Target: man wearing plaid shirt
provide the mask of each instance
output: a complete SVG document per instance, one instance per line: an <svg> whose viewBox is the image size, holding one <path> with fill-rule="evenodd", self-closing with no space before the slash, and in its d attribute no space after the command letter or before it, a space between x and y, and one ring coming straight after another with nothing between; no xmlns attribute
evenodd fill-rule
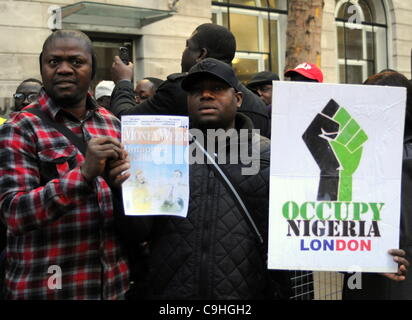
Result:
<svg viewBox="0 0 412 320"><path fill-rule="evenodd" d="M55 32L45 41L40 58L41 73L44 86L37 101L26 108L39 108L54 121L63 124L87 143L87 151L85 156L61 133L48 125L35 115L25 111L13 114L9 121L0 128L0 211L2 220L7 226L6 298L11 299L121 299L128 288L128 267L114 231L112 196L108 183L118 188L130 175L121 173L129 168L127 154L120 142L120 123L115 117L103 108L97 106L88 93L88 89L95 70L95 60L90 39L79 31L60 30Z"/></svg>

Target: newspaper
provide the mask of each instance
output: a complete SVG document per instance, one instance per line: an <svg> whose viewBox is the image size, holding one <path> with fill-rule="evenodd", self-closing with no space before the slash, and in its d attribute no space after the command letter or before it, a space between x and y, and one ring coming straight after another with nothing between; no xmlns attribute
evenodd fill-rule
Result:
<svg viewBox="0 0 412 320"><path fill-rule="evenodd" d="M147 215L169 215L187 217L189 194L189 169L187 160L189 151L188 144L189 139L188 124L188 117L178 116L122 116L122 141L129 154L131 162L130 177L122 186L125 214L134 216Z"/></svg>

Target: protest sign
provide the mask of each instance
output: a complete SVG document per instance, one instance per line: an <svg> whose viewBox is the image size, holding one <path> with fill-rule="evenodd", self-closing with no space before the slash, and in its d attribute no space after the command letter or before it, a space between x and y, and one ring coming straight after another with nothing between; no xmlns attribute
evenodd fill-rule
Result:
<svg viewBox="0 0 412 320"><path fill-rule="evenodd" d="M273 269L332 271L397 272L397 266L387 251L399 247L400 197L402 151L406 97L406 88L371 86L286 82L273 82L273 105L272 124L268 268Z"/></svg>
<svg viewBox="0 0 412 320"><path fill-rule="evenodd" d="M122 116L122 140L131 162L130 177L122 186L125 215L171 215L185 217L187 216L189 193L188 146L188 117L168 116Z"/></svg>

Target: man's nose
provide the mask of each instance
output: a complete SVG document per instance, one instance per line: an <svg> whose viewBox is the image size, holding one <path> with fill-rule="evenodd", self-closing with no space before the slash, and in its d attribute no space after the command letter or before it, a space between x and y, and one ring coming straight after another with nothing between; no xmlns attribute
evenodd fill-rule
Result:
<svg viewBox="0 0 412 320"><path fill-rule="evenodd" d="M71 64L70 63L66 61L62 61L59 65L57 69L57 73L62 74L73 73L73 69Z"/></svg>
<svg viewBox="0 0 412 320"><path fill-rule="evenodd" d="M201 95L201 99L213 99L215 96L213 90L205 88L200 90Z"/></svg>
<svg viewBox="0 0 412 320"><path fill-rule="evenodd" d="M25 97L22 103L23 106L29 105L30 103L28 99L28 95L25 95Z"/></svg>

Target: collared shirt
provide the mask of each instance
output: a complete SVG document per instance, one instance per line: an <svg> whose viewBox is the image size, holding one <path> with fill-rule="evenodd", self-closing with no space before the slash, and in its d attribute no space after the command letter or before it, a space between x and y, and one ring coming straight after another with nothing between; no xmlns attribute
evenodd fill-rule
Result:
<svg viewBox="0 0 412 320"><path fill-rule="evenodd" d="M89 184L82 175L79 167L84 161L84 157L68 139L55 129L47 126L35 115L24 111L12 114L11 119L0 127L0 211L2 220L7 224L7 260L6 277L7 299L121 299L128 288L128 268L114 231L113 210L111 192L105 181L100 176ZM105 136L120 138L120 122L108 111L95 105L89 96L87 101L88 111L84 120L80 121L55 105L43 90L37 102L28 107L39 108L54 120L63 123L75 133L86 141L92 137Z"/></svg>

